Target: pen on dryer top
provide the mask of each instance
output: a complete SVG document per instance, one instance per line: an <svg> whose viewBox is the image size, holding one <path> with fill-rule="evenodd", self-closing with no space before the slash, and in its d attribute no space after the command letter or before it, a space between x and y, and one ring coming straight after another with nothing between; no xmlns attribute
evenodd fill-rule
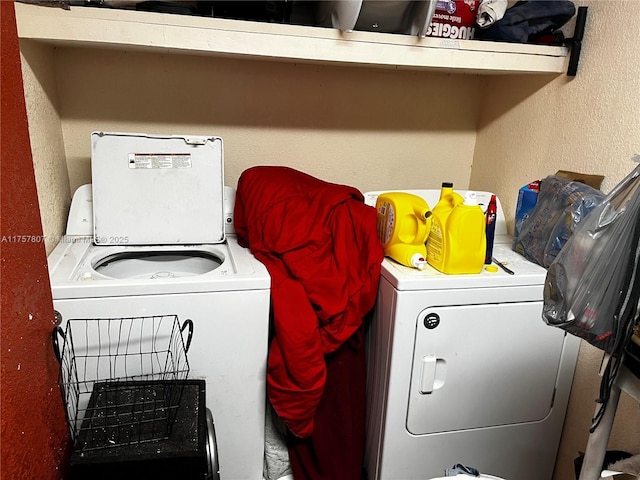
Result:
<svg viewBox="0 0 640 480"><path fill-rule="evenodd" d="M492 261L504 271L509 274L512 275L516 274L515 273L494 257L492 257Z"/></svg>

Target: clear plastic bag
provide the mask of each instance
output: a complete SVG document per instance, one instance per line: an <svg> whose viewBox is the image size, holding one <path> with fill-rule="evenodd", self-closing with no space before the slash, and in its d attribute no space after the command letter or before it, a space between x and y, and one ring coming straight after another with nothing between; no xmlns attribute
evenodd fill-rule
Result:
<svg viewBox="0 0 640 480"><path fill-rule="evenodd" d="M593 420L591 432L596 429L605 412L612 387L620 367L625 361L625 352L638 322L638 304L640 297L640 279L638 275L640 228L640 166L637 166L581 223L548 269L544 288L543 319L547 324L557 326L607 352L603 366L598 402L600 406Z"/></svg>
<svg viewBox="0 0 640 480"><path fill-rule="evenodd" d="M569 240L548 269L544 291L543 317L546 323L560 327L609 353L617 353L621 343L628 341L635 321L640 284L637 279L638 253L638 239L640 235L640 166L638 166L580 223Z"/></svg>
<svg viewBox="0 0 640 480"><path fill-rule="evenodd" d="M529 260L546 268L550 266L577 226L587 214L603 201L605 196L601 191L582 183L551 175L542 180L538 200L519 230L513 241L513 249Z"/></svg>

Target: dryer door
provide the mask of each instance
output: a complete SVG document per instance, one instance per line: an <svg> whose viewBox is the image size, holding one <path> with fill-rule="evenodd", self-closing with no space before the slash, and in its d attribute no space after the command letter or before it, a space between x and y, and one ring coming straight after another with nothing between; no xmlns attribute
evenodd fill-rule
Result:
<svg viewBox="0 0 640 480"><path fill-rule="evenodd" d="M537 302L435 307L423 310L417 320L415 344L407 420L407 428L413 435L471 429L543 420L552 408L556 383L564 341L564 331L546 325L541 318L542 302Z"/></svg>

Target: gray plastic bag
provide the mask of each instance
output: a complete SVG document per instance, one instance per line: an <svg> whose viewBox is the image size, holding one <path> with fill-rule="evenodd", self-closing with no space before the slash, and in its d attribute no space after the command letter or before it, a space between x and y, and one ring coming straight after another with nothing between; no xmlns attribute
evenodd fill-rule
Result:
<svg viewBox="0 0 640 480"><path fill-rule="evenodd" d="M601 373L600 395L597 402L601 405L592 421L591 432L595 431L606 410L612 387L620 367L624 362L626 348L638 323L638 304L640 297L640 281L638 269L640 254L640 166L637 166L578 226L571 237L548 269L544 289L543 318L547 324L557 326L607 352Z"/></svg>
<svg viewBox="0 0 640 480"><path fill-rule="evenodd" d="M606 198L582 220L548 269L544 290L543 318L548 324L560 327L609 353L617 352L621 343L627 342L635 321L640 285L636 279L639 254L638 241L640 234L640 166L637 166Z"/></svg>

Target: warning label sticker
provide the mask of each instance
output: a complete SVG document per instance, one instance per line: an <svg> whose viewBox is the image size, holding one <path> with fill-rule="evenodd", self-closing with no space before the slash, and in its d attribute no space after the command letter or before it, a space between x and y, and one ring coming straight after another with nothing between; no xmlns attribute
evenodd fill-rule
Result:
<svg viewBox="0 0 640 480"><path fill-rule="evenodd" d="M163 169L186 168L192 168L191 154L187 153L130 153L128 156L128 164L130 169Z"/></svg>

